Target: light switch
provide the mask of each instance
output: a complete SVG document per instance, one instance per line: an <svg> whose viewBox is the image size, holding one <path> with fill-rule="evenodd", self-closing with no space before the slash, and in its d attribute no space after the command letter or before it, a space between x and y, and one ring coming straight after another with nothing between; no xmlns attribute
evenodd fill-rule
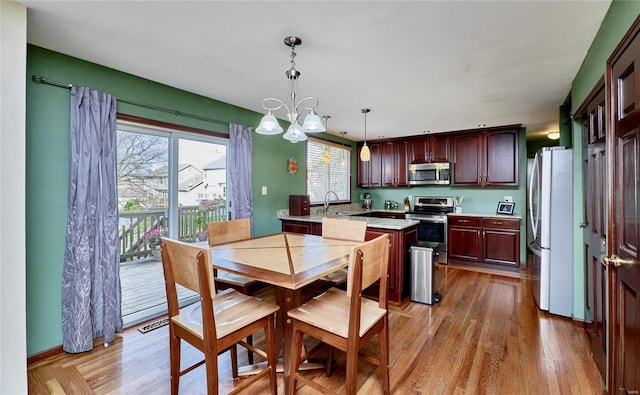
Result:
<svg viewBox="0 0 640 395"><path fill-rule="evenodd" d="M507 202L513 202L513 197L511 196L504 196L504 201Z"/></svg>
<svg viewBox="0 0 640 395"><path fill-rule="evenodd" d="M262 186L262 189L261 194L263 195L267 195L267 186Z"/></svg>

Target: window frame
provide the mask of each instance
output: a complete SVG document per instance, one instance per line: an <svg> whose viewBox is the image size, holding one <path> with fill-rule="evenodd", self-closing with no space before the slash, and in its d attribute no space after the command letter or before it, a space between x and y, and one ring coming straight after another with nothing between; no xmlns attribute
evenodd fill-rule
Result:
<svg viewBox="0 0 640 395"><path fill-rule="evenodd" d="M306 154L306 194L310 196L310 204L314 205L323 204L326 193L330 190L336 192L330 184L332 174L332 167L333 163L329 164L323 164L327 172L326 178L329 184L323 187L322 196L314 197L315 194L311 191L310 184L313 180L314 168L318 163L311 160L320 160L326 146L328 146L333 158L333 150L341 150L347 154L343 164L346 166L346 171L341 171L342 182L344 183L344 191L341 191L342 197L339 192L340 199L336 200L330 199L336 196L329 196L330 203L351 203L352 190L351 185L351 158L353 151L352 146L327 140L315 137L309 137L307 141L305 150ZM320 155L315 151L309 150L316 145L321 149Z"/></svg>

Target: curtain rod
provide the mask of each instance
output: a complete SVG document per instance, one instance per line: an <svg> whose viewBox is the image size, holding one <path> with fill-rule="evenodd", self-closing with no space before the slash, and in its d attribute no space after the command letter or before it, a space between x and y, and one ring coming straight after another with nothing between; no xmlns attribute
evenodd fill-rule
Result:
<svg viewBox="0 0 640 395"><path fill-rule="evenodd" d="M145 103L140 102L125 98L117 97L117 101L129 104L159 111L173 114L176 116L180 116L214 123L229 124L229 122L193 114L185 113L180 111ZM37 75L33 75L31 80L35 83L40 84L45 84L70 90L73 86L72 84L55 81Z"/></svg>

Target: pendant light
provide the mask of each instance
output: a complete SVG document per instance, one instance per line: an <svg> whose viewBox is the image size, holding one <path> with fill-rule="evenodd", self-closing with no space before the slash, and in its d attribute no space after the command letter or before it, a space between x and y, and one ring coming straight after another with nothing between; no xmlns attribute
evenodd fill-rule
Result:
<svg viewBox="0 0 640 395"><path fill-rule="evenodd" d="M360 160L365 162L370 160L370 150L368 146L367 147L366 136L366 116L371 110L367 108L363 108L365 109L361 109L361 111L364 115L364 143L362 148L360 152Z"/></svg>
<svg viewBox="0 0 640 395"><path fill-rule="evenodd" d="M341 166L344 167L345 167L346 163L345 159L345 155L343 151L342 153ZM346 133L347 135L347 131L340 131L339 133L344 140Z"/></svg>
<svg viewBox="0 0 640 395"><path fill-rule="evenodd" d="M327 139L325 139L325 143L326 143L324 152L323 153L322 162L325 164L330 164L331 162L331 157L329 148L327 143ZM332 117L328 115L325 115L322 117L325 122L325 130L328 130L327 123L328 125L328 119Z"/></svg>

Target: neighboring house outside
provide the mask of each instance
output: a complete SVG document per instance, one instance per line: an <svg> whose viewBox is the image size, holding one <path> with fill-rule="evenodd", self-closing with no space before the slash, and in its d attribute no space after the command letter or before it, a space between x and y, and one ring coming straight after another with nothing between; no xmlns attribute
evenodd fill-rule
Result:
<svg viewBox="0 0 640 395"><path fill-rule="evenodd" d="M200 200L206 199L207 191L207 185L205 181L205 172L191 164L179 164L178 173L178 199L180 206L194 206L199 204ZM146 200L150 203L154 203L153 207L166 207L168 195L168 177L167 166L163 165L151 173L148 183L147 196L153 198Z"/></svg>
<svg viewBox="0 0 640 395"><path fill-rule="evenodd" d="M227 175L227 170L226 155L224 155L219 158L205 165L202 169L205 174L205 194L200 198L212 200L219 196L226 199L227 193L226 185Z"/></svg>

